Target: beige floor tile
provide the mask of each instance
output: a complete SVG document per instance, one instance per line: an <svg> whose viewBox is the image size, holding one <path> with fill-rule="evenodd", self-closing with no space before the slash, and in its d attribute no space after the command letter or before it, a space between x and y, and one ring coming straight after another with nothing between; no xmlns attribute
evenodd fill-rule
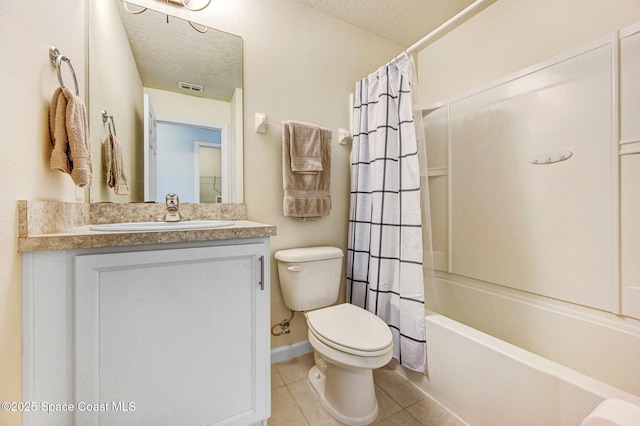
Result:
<svg viewBox="0 0 640 426"><path fill-rule="evenodd" d="M388 418L383 420L375 424L381 426L420 426L420 423L410 414L406 410L402 410Z"/></svg>
<svg viewBox="0 0 640 426"><path fill-rule="evenodd" d="M285 385L271 390L271 395L272 413L268 421L269 426L304 426L309 424L294 399L289 390Z"/></svg>
<svg viewBox="0 0 640 426"><path fill-rule="evenodd" d="M402 407L397 403L385 392L378 386L376 386L376 397L378 401L379 409L379 413L378 417L375 421L380 421L391 416L396 413L402 410Z"/></svg>
<svg viewBox="0 0 640 426"><path fill-rule="evenodd" d="M403 408L405 408L426 397L423 393L405 379L391 369L385 368L374 370L374 381L380 387Z"/></svg>
<svg viewBox="0 0 640 426"><path fill-rule="evenodd" d="M307 377L308 372L314 366L314 358L313 353L310 353L285 361L274 364L277 370L285 384L291 383Z"/></svg>
<svg viewBox="0 0 640 426"><path fill-rule="evenodd" d="M465 424L435 401L427 396L426 398L408 407L407 406L407 411L415 417L419 421L421 425L428 426L464 426Z"/></svg>
<svg viewBox="0 0 640 426"><path fill-rule="evenodd" d="M328 413L321 404L320 399L308 382L307 375L314 362L312 353L272 365L272 416L267 423L271 426L325 426L342 425ZM465 424L419 390L404 378L391 369L382 368L373 372L380 412L375 424L385 426L416 426L420 425L437 426L464 426Z"/></svg>
<svg viewBox="0 0 640 426"><path fill-rule="evenodd" d="M310 425L314 426L319 425L341 425L341 423L334 418L324 409L318 396L308 382L307 378L305 378L287 385L289 388L293 397L308 421Z"/></svg>
<svg viewBox="0 0 640 426"><path fill-rule="evenodd" d="M271 388L273 389L282 386L286 385L285 384L276 367L273 363L271 366Z"/></svg>

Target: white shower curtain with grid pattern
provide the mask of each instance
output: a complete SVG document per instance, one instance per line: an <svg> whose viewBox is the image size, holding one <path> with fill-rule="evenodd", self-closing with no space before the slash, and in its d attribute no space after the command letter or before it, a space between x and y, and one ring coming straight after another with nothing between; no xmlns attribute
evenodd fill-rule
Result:
<svg viewBox="0 0 640 426"><path fill-rule="evenodd" d="M376 314L388 324L394 337L394 357L408 369L425 372L426 344L424 316L423 251L419 155L413 116L411 80L412 65L408 57L396 64L384 66L357 83L354 99L354 132L351 156L351 190L347 266L347 300Z"/></svg>

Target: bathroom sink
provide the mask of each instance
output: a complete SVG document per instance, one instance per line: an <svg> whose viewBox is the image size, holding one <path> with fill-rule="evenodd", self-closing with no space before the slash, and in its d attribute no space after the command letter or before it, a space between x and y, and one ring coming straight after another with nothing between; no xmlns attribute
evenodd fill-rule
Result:
<svg viewBox="0 0 640 426"><path fill-rule="evenodd" d="M156 231L177 230L200 229L205 229L229 226L236 224L232 221L222 220L195 220L191 221L167 222L128 222L107 224L95 225L90 226L89 230L98 231L112 232L117 231Z"/></svg>

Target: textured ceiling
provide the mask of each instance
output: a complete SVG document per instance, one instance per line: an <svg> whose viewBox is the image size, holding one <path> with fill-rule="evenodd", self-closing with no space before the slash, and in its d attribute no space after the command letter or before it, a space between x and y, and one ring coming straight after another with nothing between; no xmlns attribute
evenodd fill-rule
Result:
<svg viewBox="0 0 640 426"><path fill-rule="evenodd" d="M242 38L211 29L205 34L198 34L186 21L171 17L168 24L164 14L150 10L137 15L126 12L121 1L117 1L121 16L144 86L163 90L172 91L226 101L230 100L235 88L242 87ZM475 0L291 0L338 19L407 48L471 4ZM204 93L197 93L176 88L178 81L197 84L204 86ZM486 0L488 5L496 0Z"/></svg>
<svg viewBox="0 0 640 426"><path fill-rule="evenodd" d="M124 10L122 2L117 2L124 27L144 86L157 89L225 101L230 100L236 88L242 88L242 41L240 37L209 28L206 33L200 33L193 29L187 21L172 16L167 20L166 15L149 9L143 13L132 14ZM178 88L178 81L204 86L204 92L186 91Z"/></svg>
<svg viewBox="0 0 640 426"><path fill-rule="evenodd" d="M334 17L407 48L471 4L475 0L295 0L320 12Z"/></svg>

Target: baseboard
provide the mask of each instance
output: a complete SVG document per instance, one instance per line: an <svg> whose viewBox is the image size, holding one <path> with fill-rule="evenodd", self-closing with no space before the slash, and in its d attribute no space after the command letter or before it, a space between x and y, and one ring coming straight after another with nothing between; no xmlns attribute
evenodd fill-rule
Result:
<svg viewBox="0 0 640 426"><path fill-rule="evenodd" d="M313 351L313 349L308 340L304 340L291 344L278 347L271 350L271 363L274 363L287 360L309 353Z"/></svg>

